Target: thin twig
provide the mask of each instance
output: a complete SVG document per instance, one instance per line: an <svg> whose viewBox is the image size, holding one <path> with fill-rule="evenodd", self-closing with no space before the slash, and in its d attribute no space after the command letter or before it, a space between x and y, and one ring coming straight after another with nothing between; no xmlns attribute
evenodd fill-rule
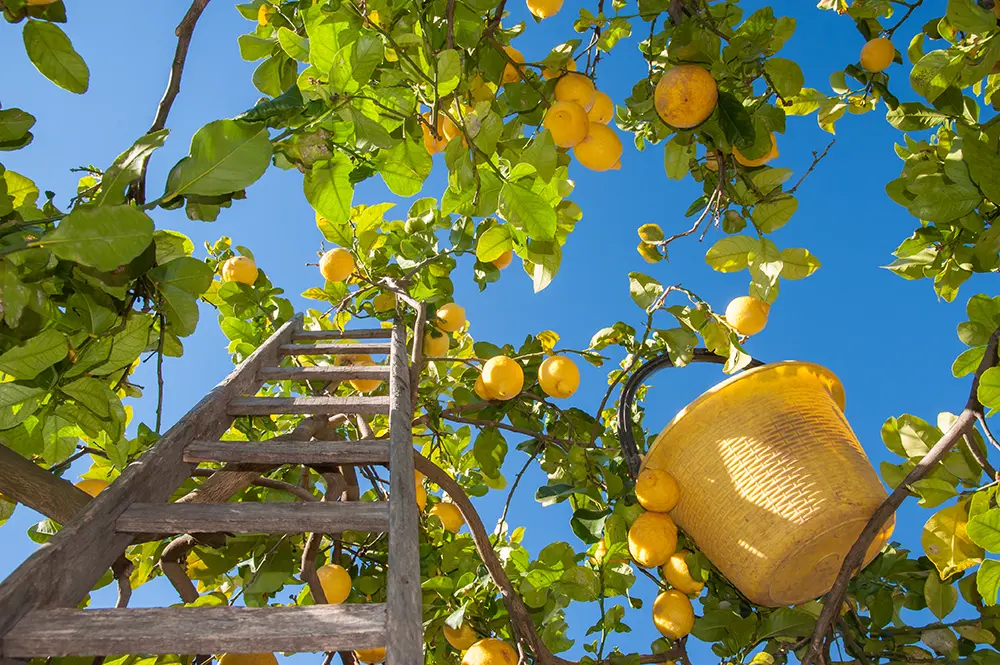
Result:
<svg viewBox="0 0 1000 665"><path fill-rule="evenodd" d="M996 475L996 471L989 462L984 451L981 451L972 439L967 434L963 436L964 443L975 460L991 479L995 479Z"/></svg>
<svg viewBox="0 0 1000 665"><path fill-rule="evenodd" d="M455 0L448 0L446 8L447 32L447 49L454 49L454 18Z"/></svg>
<svg viewBox="0 0 1000 665"><path fill-rule="evenodd" d="M991 431L983 414L977 414L976 418L983 430L985 437L989 440L992 445L998 449L1000 449L1000 442L998 442Z"/></svg>
<svg viewBox="0 0 1000 665"><path fill-rule="evenodd" d="M537 452L530 456L516 476L507 496L502 513L497 523L495 533L500 533L502 526L505 522L515 492L523 476L531 464L537 458L538 454Z"/></svg>
<svg viewBox="0 0 1000 665"><path fill-rule="evenodd" d="M806 178L826 156L836 142L836 139L832 139L830 143L826 147L821 154L818 155L814 150L813 155L814 159L809 167L794 186L783 194L791 195L796 191Z"/></svg>
<svg viewBox="0 0 1000 665"><path fill-rule="evenodd" d="M155 428L155 432L159 435L161 431L164 391L163 366L164 349L165 337L166 317L163 312L159 312L159 336L157 350L157 402Z"/></svg>

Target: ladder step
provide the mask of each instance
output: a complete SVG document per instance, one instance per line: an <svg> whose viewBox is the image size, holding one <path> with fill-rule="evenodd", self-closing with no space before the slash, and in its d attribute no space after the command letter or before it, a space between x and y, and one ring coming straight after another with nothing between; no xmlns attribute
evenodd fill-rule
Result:
<svg viewBox="0 0 1000 665"><path fill-rule="evenodd" d="M183 458L187 463L210 462L265 464L389 464L389 440L364 439L351 441L316 441L306 442L280 441L251 442L229 441L195 441L186 447Z"/></svg>
<svg viewBox="0 0 1000 665"><path fill-rule="evenodd" d="M216 532L239 533L337 533L345 530L378 533L387 531L389 523L388 502L365 502L263 503L242 502L238 503L134 503L117 519L116 528L119 533L212 533Z"/></svg>
<svg viewBox="0 0 1000 665"><path fill-rule="evenodd" d="M370 343L350 344L318 343L316 344L286 344L278 347L278 354L286 356L291 355L333 355L356 354L367 354L384 355L390 353L391 343Z"/></svg>
<svg viewBox="0 0 1000 665"><path fill-rule="evenodd" d="M227 409L228 415L317 414L335 414L340 413L369 415L389 413L389 396L338 397L318 396L304 396L300 397L245 397L235 398L230 401Z"/></svg>
<svg viewBox="0 0 1000 665"><path fill-rule="evenodd" d="M258 377L265 381L288 380L305 380L338 381L357 379L369 379L388 380L390 376L389 366L381 365L369 366L355 365L345 366L286 367L273 367L261 368L258 372Z"/></svg>
<svg viewBox="0 0 1000 665"><path fill-rule="evenodd" d="M325 652L382 647L386 645L386 605L364 604L270 607L196 607L117 609L51 609L30 611L0 642L0 648L5 658L134 654L302 652Z"/></svg>
<svg viewBox="0 0 1000 665"><path fill-rule="evenodd" d="M341 331L329 330L302 330L294 332L292 336L293 340L302 341L312 341L334 339L387 339L391 338L392 328L378 328L376 329L361 329Z"/></svg>

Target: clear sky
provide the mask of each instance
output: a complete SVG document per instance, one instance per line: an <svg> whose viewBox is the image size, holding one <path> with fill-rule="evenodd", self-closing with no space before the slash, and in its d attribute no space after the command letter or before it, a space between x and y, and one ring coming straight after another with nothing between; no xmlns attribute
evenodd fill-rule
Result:
<svg viewBox="0 0 1000 665"><path fill-rule="evenodd" d="M952 378L951 362L963 348L954 332L969 296L986 289L981 279L967 282L955 304L938 302L929 282L908 282L883 269L894 247L911 233L917 222L884 195L884 183L897 176L902 165L891 148L902 136L885 123L883 108L839 121L836 146L799 190L800 207L792 221L773 236L780 247L807 247L822 260L823 268L805 281L784 282L767 329L748 343L748 351L765 361L800 359L826 365L844 381L848 417L873 462L893 458L881 443L878 432L885 418L910 412L933 423L939 411L958 411L964 405L970 381ZM701 190L690 178L680 183L666 180L661 145L639 153L625 134L621 172L593 173L574 163L569 169L584 216L564 248L561 272L545 291L537 295L517 262L481 295L472 280L470 260L456 271L456 301L466 307L474 337L498 343L518 343L527 335L551 328L560 334L566 347L584 349L595 330L621 320L640 326L645 318L629 297L627 272L642 271L667 284L683 283L721 310L731 298L747 293L748 274L716 274L704 262L705 246L690 238L672 245L671 261L649 266L637 255L637 226L656 221L668 234L688 227L683 213ZM90 92L78 97L55 87L34 70L24 54L18 26L0 25L0 100L5 108L19 107L38 117L34 143L24 150L0 155L5 166L33 178L42 190L54 190L62 207L75 192L77 177L69 168L90 164L105 167L148 128L163 90L175 43L173 31L188 4L177 0L107 0L93 4L69 0L68 34L91 68ZM200 243L226 235L254 250L258 263L301 311L309 303L297 295L321 281L314 263L322 239L302 192L302 175L273 168L214 223L191 222L179 211L153 213L158 226L181 230L196 242L196 256L205 256ZM236 38L253 27L227 1L215 0L203 15L192 45L180 95L168 122L172 135L151 162L149 191L157 194L171 165L187 153L190 137L203 123L241 113L260 97L249 81L256 64L240 60ZM781 54L802 64L807 86L828 90L828 75L855 61L863 41L849 19L815 9L812 2L775 2L775 11L796 17L798 29ZM211 308L202 306L202 325L185 343L185 357L166 362L165 423L173 423L232 368ZM570 530L566 505L542 509L533 499L533 491L545 478L536 468L525 479L513 505L511 524L527 527L525 545L534 553L556 536L581 547ZM662 427L677 410L722 377L718 367L696 367L659 374L648 399L650 425ZM516 42L529 61L540 60L552 46L577 36L571 27L581 3L568 0L560 15L536 27L521 2L510 0L507 24L529 19L527 34ZM775 165L793 168L798 176L831 138L810 118L790 118ZM646 68L631 39L601 61L597 84L620 103ZM35 547L24 532L39 516L20 506L0 536L0 576L6 575ZM634 632L618 638L624 650L645 652L656 635L648 613L656 591L641 581L633 590L647 605L625 617ZM583 386L568 403L593 412L604 392L607 371L582 364ZM920 552L919 530L932 511L916 508L914 500L900 511L895 539ZM179 601L162 578L134 595L134 605L161 606ZM578 642L571 655L582 655L583 632L596 619L596 608L572 606L567 617ZM149 362L137 375L151 397L134 405L137 419L154 422L155 382ZM355 204L396 200L376 178L357 187ZM477 502L487 525L495 523L505 491ZM445 174L439 156L422 195L441 195ZM891 89L903 98L908 66L890 67ZM896 37L897 49L928 18L918 14ZM525 459L512 445L505 469L509 479ZM715 658L707 649L695 649L696 662Z"/></svg>

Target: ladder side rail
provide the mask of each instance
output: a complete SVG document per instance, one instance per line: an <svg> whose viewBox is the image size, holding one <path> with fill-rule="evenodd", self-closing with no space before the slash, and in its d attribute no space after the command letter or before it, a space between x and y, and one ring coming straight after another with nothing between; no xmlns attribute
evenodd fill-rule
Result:
<svg viewBox="0 0 1000 665"><path fill-rule="evenodd" d="M406 347L406 327L398 317L393 328L390 358L390 458L389 537L387 605L387 661L388 665L418 665L423 662L422 600L420 581L418 518L412 436L413 410L410 397L410 379Z"/></svg>
<svg viewBox="0 0 1000 665"><path fill-rule="evenodd" d="M230 399L257 391L263 383L258 377L258 368L265 364L276 364L278 347L289 342L294 331L301 327L302 317L301 313L287 322L175 424L138 460L127 467L120 477L92 501L62 530L32 554L0 584L0 658L3 654L2 638L29 610L62 607L76 607L133 539L132 534L121 534L116 531L116 520L132 504L138 502L164 502L190 475L192 464L183 462L183 450L188 443L197 439L218 439L231 425L233 417L228 415L226 406Z"/></svg>

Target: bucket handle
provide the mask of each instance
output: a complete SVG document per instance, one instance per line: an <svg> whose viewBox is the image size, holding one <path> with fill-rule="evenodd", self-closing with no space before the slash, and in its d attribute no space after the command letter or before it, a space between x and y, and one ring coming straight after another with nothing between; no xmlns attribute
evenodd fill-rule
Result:
<svg viewBox="0 0 1000 665"><path fill-rule="evenodd" d="M668 355L662 355L646 362L625 382L617 413L617 418L620 446L630 474L634 480L638 477L641 461L634 435L630 415L637 390L644 381L653 374L666 367L675 367ZM690 362L704 362L716 364L725 364L727 358L718 355L704 348L695 348ZM752 359L747 368L753 368L766 364L760 360Z"/></svg>

